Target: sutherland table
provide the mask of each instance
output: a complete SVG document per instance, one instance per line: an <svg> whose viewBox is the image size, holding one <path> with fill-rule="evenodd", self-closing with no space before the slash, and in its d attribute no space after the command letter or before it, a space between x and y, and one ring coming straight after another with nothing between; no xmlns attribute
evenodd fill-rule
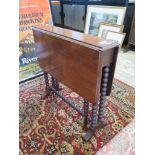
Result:
<svg viewBox="0 0 155 155"><path fill-rule="evenodd" d="M44 73L46 88L46 93L44 97L47 97L52 92L64 100L68 104L77 111L84 117L84 129L86 129L86 133L83 137L84 140L87 141L92 137L96 129L100 127L105 125L103 118L103 114L104 104L106 100L106 96L110 95L112 84L114 74L118 51L118 43L111 40L104 40L104 39L77 32L49 25L40 25L33 28L33 32L34 38L36 45L36 53L38 58L38 62ZM84 106L83 111L78 108L70 101L61 95L59 87L59 82L64 84L82 97L84 98ZM93 103L92 104L92 113L90 120L88 116L89 106L89 102ZM52 78L52 86L49 85L48 73Z"/></svg>

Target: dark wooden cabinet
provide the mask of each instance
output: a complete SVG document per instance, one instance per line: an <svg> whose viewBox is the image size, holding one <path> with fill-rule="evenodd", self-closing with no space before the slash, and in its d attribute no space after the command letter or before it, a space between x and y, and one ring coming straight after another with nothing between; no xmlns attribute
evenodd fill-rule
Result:
<svg viewBox="0 0 155 155"><path fill-rule="evenodd" d="M55 26L59 26L63 28L67 28L78 31L83 32L84 32L85 23L87 8L88 5L101 5L118 6L127 6L129 0L92 0L57 0L57 5L55 5L54 1L50 0L49 1L49 2L53 19L53 23Z"/></svg>
<svg viewBox="0 0 155 155"><path fill-rule="evenodd" d="M134 15L132 22L130 33L129 37L128 46L129 47L131 45L135 46L135 17Z"/></svg>
<svg viewBox="0 0 155 155"><path fill-rule="evenodd" d="M133 3L129 3L126 10L126 13L124 21L124 28L123 32L126 33L126 38L125 36L124 43L122 44L127 45L128 45L130 33L132 22L135 10L135 4Z"/></svg>

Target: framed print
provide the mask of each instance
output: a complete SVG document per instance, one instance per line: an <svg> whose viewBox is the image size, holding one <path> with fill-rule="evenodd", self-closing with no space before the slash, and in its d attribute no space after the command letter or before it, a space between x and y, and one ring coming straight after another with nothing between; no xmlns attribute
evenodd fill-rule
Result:
<svg viewBox="0 0 155 155"><path fill-rule="evenodd" d="M114 40L118 42L120 45L119 47L121 48L122 46L122 44L124 40L126 34L125 33L121 33L117 32L108 31L106 37L106 39Z"/></svg>
<svg viewBox="0 0 155 155"><path fill-rule="evenodd" d="M115 24L103 23L105 22L101 23L100 24L98 33L98 37L100 37L105 38L108 31L119 32L123 32L124 25L119 25Z"/></svg>
<svg viewBox="0 0 155 155"><path fill-rule="evenodd" d="M123 24L126 11L126 7L107 6L102 6L88 5L87 9L87 13L85 27L85 31L84 31L86 34L90 34L96 36L98 35L99 26L101 22L106 22L108 23L121 25Z"/></svg>

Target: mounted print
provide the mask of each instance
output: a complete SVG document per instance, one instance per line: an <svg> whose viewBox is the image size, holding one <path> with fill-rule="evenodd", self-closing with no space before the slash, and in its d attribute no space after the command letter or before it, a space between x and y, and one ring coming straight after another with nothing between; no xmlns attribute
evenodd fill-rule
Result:
<svg viewBox="0 0 155 155"><path fill-rule="evenodd" d="M98 35L98 37L105 38L107 34L108 31L119 32L123 32L124 25L112 24L107 23L103 22L101 23L100 23Z"/></svg>
<svg viewBox="0 0 155 155"><path fill-rule="evenodd" d="M121 48L125 37L126 33L122 33L116 32L108 31L106 37L106 39L110 40L108 39L116 41L120 44L119 47Z"/></svg>
<svg viewBox="0 0 155 155"><path fill-rule="evenodd" d="M99 27L100 23L103 22L114 24L123 25L125 15L126 11L126 7L107 6L102 6L88 5L87 10L87 14L85 27L85 31L84 31L86 34L90 34L96 36L98 35Z"/></svg>

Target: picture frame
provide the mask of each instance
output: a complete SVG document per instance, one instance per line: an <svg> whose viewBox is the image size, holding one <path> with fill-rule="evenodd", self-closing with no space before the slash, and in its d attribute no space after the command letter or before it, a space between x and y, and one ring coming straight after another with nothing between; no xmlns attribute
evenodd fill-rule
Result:
<svg viewBox="0 0 155 155"><path fill-rule="evenodd" d="M106 35L106 39L108 39L117 41L120 45L118 46L121 48L125 37L126 33L122 33L118 32L108 31Z"/></svg>
<svg viewBox="0 0 155 155"><path fill-rule="evenodd" d="M103 22L107 22L113 24L123 25L125 15L126 11L126 7L110 6L106 6L88 5L87 7L87 11L85 27L84 33L89 34L96 36L98 36L98 32L100 23Z"/></svg>
<svg viewBox="0 0 155 155"><path fill-rule="evenodd" d="M120 32L120 33L123 32L124 26L125 25L111 24L103 22L101 23L100 24L98 33L98 37L105 38L106 36L107 31Z"/></svg>

